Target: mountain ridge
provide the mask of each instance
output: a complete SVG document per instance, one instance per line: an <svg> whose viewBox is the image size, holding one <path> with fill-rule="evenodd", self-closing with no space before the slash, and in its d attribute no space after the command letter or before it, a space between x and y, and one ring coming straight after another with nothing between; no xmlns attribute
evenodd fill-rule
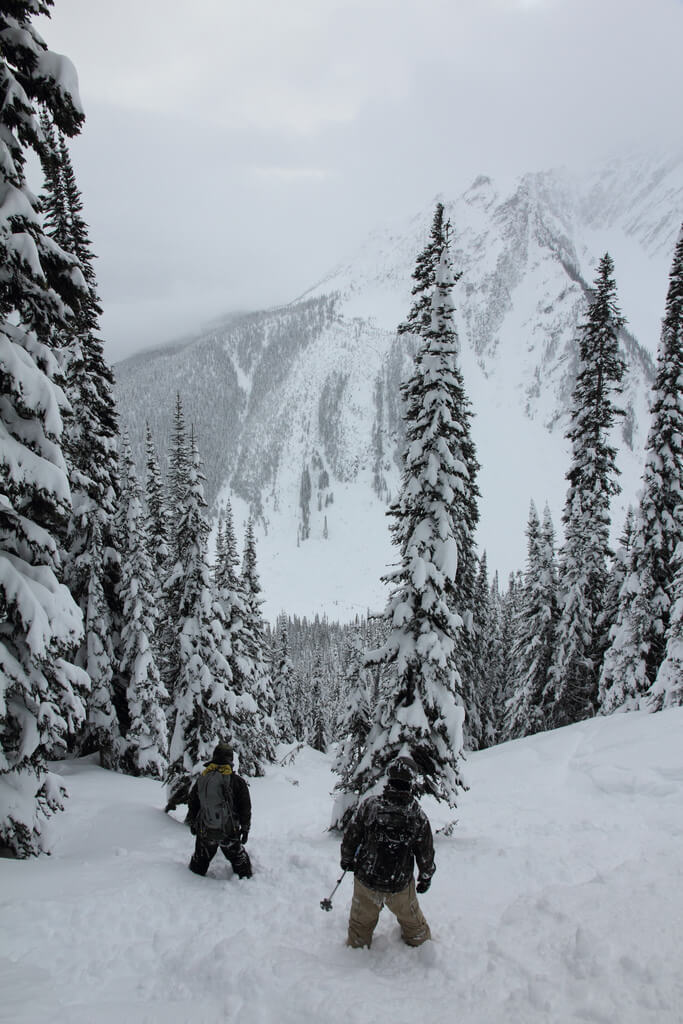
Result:
<svg viewBox="0 0 683 1024"><path fill-rule="evenodd" d="M188 423L194 422L206 468L208 497L213 506L230 495L240 519L250 511L257 517L266 611L273 617L281 608L309 614L321 607L340 617L384 599L378 579L393 556L384 511L399 482L402 435L399 387L410 366L414 346L409 336L396 337L396 327L408 312L415 257L426 241L433 212L432 205L400 223L376 229L349 260L343 261L291 304L227 318L183 347L147 353L117 365L117 388L122 417L142 461L142 414L147 414L163 458L169 439L175 392L180 390ZM453 264L463 274L454 292L463 374L474 412L473 433L481 464L482 518L478 546L504 574L524 564L524 531L529 500L550 503L557 526L564 496L568 449L564 436L578 360L577 328L585 314L597 258L607 249L615 256L618 299L628 319L633 311L638 330L626 330L620 340L628 365L622 398L627 414L617 432L624 493L614 506L615 532L620 529L626 504L635 498L648 426L649 395L670 258L683 210L683 162L670 162L645 174L630 164L622 167L620 187L615 164L578 183L565 172L533 172L519 178L510 192L482 174L458 197L443 202L453 225ZM620 288L620 255L637 296ZM312 483L310 496L301 488L306 472Z"/></svg>

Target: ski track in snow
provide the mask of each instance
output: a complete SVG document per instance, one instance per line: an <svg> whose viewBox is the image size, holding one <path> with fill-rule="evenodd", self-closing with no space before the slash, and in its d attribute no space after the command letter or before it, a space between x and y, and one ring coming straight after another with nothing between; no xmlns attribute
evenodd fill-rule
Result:
<svg viewBox="0 0 683 1024"><path fill-rule="evenodd" d="M66 812L54 819L54 854L48 859L0 862L0 1020L17 1024L107 1024L111 1022L288 1024L428 1021L432 1024L524 1024L578 1022L628 1024L679 1024L683 1019L683 979L679 968L683 937L683 759L680 742L683 708L656 714L616 715L504 745L467 757L468 793L463 796L453 837L436 836L437 872L431 889L421 900L436 940L414 951L401 943L395 918L383 911L371 950L349 950L344 944L352 881L346 877L328 914L318 908L339 875L339 836L324 831L331 811L329 758L305 748L291 765L272 767L265 779L250 780L255 817L249 847L256 875L239 882L219 853L204 880L186 870L193 840L184 824L164 814L161 786L103 771L89 758L59 765L71 792ZM424 799L434 829L444 825L454 814Z"/></svg>

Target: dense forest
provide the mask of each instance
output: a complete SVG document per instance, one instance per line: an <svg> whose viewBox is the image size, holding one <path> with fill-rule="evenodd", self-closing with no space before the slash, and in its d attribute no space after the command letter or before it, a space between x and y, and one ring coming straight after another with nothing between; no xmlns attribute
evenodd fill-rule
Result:
<svg viewBox="0 0 683 1024"><path fill-rule="evenodd" d="M477 551L479 465L453 315L458 279L451 226L437 203L427 245L416 256L411 305L396 334L413 356L411 373L386 401L401 411L401 485L387 512L397 559L387 574L390 592L383 614L344 624L281 614L275 624L264 622L254 523L238 539L229 502L219 509L215 557L209 561L209 522L203 459L188 411L202 396L178 390L170 438L120 434L111 370L104 357L94 256L68 143L85 121L65 73L31 23L50 7L48 0L19 0L0 11L2 106L0 110L0 396L0 845L22 858L45 850L44 822L63 806L64 786L47 763L97 751L106 769L164 780L170 808L181 802L219 738L233 744L243 775L260 776L278 756L278 742L305 743L323 751L336 744L337 797L334 822L341 827L360 798L378 786L391 759L409 753L421 771L418 789L454 807L462 788L461 753L615 711L683 704L683 233L675 249L663 317L639 503L628 514L617 551L610 549L611 503L620 488L612 439L625 363L618 347L622 323L612 258L606 253L597 266L587 314L576 340L577 369L568 435L571 447L560 545L548 510L528 509L526 566L505 581L490 576L485 553ZM29 155L39 159L43 183L37 196L26 179ZM332 315L328 304L311 302L310 321ZM145 473L141 478L132 450L145 448ZM212 454L212 490L225 469ZM258 320L244 328L245 347L259 327ZM247 492L250 466L236 467Z"/></svg>

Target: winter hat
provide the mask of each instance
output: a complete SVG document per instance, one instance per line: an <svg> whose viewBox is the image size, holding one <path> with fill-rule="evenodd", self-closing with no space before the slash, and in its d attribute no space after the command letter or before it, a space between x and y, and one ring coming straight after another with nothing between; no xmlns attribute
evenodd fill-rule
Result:
<svg viewBox="0 0 683 1024"><path fill-rule="evenodd" d="M400 788L407 788L413 783L414 777L417 767L415 763L410 759L406 757L399 757L389 765L387 772L388 779L392 783L399 783Z"/></svg>
<svg viewBox="0 0 683 1024"><path fill-rule="evenodd" d="M212 763L219 765L232 765L234 757L234 752L232 747L228 744L224 742L219 742L214 749L212 756Z"/></svg>

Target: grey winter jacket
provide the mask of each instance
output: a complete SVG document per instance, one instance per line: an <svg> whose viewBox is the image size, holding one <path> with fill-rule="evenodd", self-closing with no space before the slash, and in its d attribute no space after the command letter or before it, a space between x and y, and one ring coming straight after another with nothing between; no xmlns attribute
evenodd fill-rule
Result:
<svg viewBox="0 0 683 1024"><path fill-rule="evenodd" d="M225 799L231 803L234 814L234 831L226 832L223 838L227 841L236 839L246 843L251 823L251 801L247 784L239 775L232 773L224 775L225 767L209 764L205 770L205 775L210 771L217 771L222 777L222 784L225 790ZM197 828L201 805L197 780L190 790L188 801L188 822L193 831Z"/></svg>

